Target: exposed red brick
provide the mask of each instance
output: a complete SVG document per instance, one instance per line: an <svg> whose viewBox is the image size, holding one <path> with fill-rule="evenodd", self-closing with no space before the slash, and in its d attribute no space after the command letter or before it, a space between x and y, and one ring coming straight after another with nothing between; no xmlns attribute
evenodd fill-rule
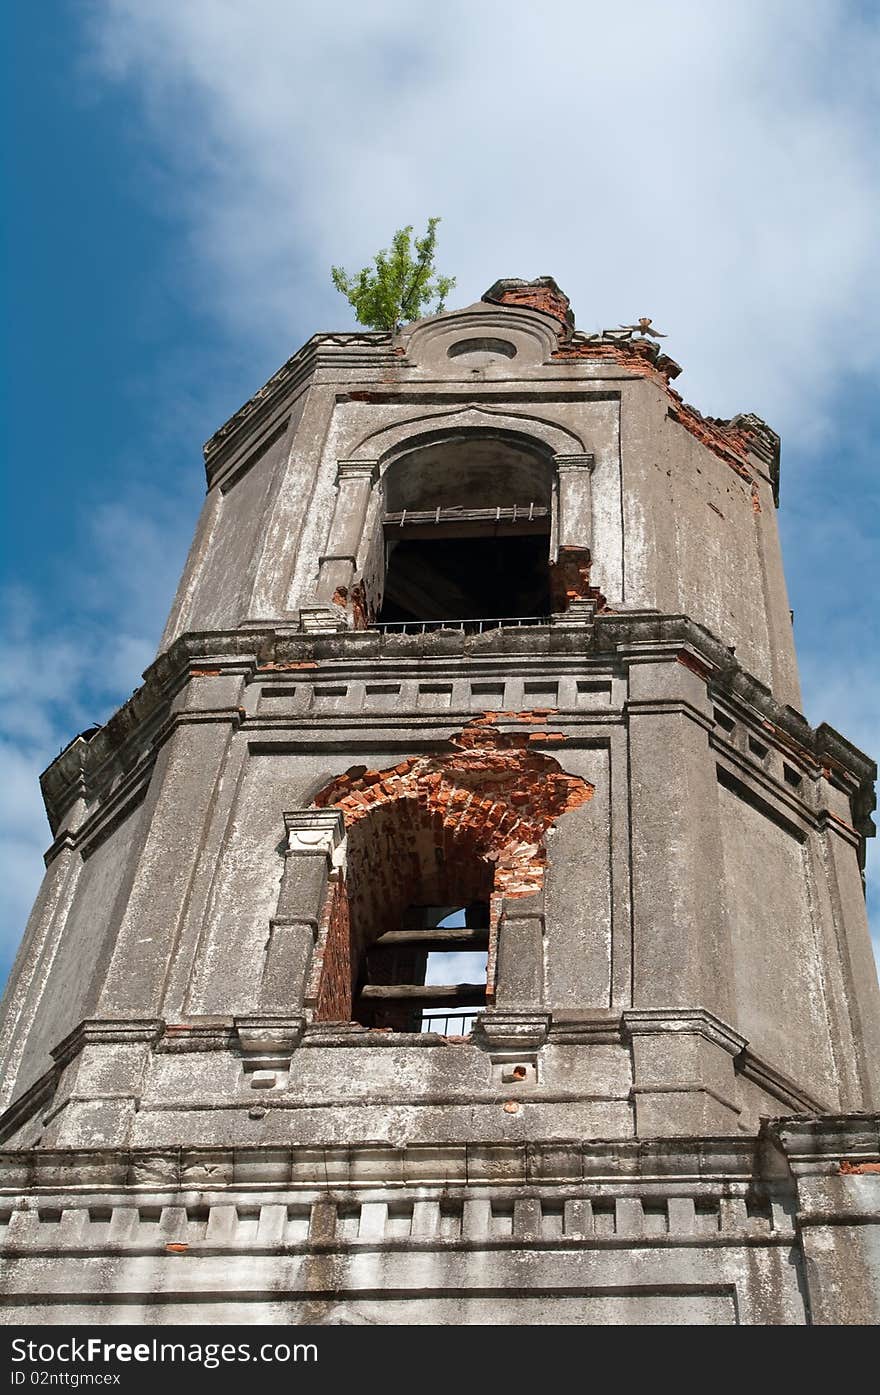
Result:
<svg viewBox="0 0 880 1395"><path fill-rule="evenodd" d="M257 666L257 671L282 671L305 670L314 670L318 668L318 663L314 661L300 661L296 662L267 662Z"/></svg>
<svg viewBox="0 0 880 1395"><path fill-rule="evenodd" d="M511 279L498 281L483 296L484 301L504 305L519 306L543 312L560 322L567 337L575 326L569 299L551 277L542 277L530 282Z"/></svg>
<svg viewBox="0 0 880 1395"><path fill-rule="evenodd" d="M321 918L308 996L315 997L315 1021L350 1021L352 1010L352 989L351 943L348 899L344 883L339 879L330 884Z"/></svg>
<svg viewBox="0 0 880 1395"><path fill-rule="evenodd" d="M352 587L350 598L350 602L355 630L365 630L375 617L374 607L368 602L362 581Z"/></svg>
<svg viewBox="0 0 880 1395"><path fill-rule="evenodd" d="M848 1160L841 1160L839 1167L839 1171L841 1175L855 1175L880 1174L880 1162L851 1162Z"/></svg>
<svg viewBox="0 0 880 1395"><path fill-rule="evenodd" d="M555 361L568 361L587 360L618 365L639 376L648 378L667 389L670 379L677 377L681 370L673 360L662 354L658 354L657 346L647 339L632 339L613 341L586 340L562 345L552 356Z"/></svg>
<svg viewBox="0 0 880 1395"><path fill-rule="evenodd" d="M365 630L374 618L372 608L367 604L363 584L359 582L350 589L344 586L340 586L336 588L331 599L333 604L351 612L354 630Z"/></svg>
<svg viewBox="0 0 880 1395"><path fill-rule="evenodd" d="M551 604L554 612L564 612L573 599L595 599L597 611L601 613L607 608L607 602L601 592L590 584L591 555L589 549L577 547L561 547L556 561L549 566Z"/></svg>
<svg viewBox="0 0 880 1395"><path fill-rule="evenodd" d="M542 708L519 711L487 711L472 719L464 730L454 739L459 746L485 744L485 733L482 729L494 726L497 721L512 721L526 723L542 723L548 717L556 714L559 709ZM525 742L526 738L519 738L514 734L508 734L504 739L509 743L516 743L518 739ZM474 728L481 728L478 733Z"/></svg>
<svg viewBox="0 0 880 1395"><path fill-rule="evenodd" d="M410 759L387 771L353 770L333 780L314 800L318 807L336 806L343 812L348 836L347 898L350 905L350 927L340 907L327 909L326 931L322 929L310 995L322 1020L339 1020L350 1014L351 964L335 947L337 935L344 938L356 963L374 937L397 924L404 909L419 895L440 906L488 899L491 908L489 985L494 981L495 936L502 896L523 897L541 890L547 859L544 842L548 828L562 815L590 799L594 788L582 779L565 773L556 760L529 747L527 736L474 726L452 738L453 752ZM543 741L560 734L530 733ZM524 720L536 720L534 713L524 713Z"/></svg>
<svg viewBox="0 0 880 1395"><path fill-rule="evenodd" d="M707 682L713 676L713 670L699 659L696 655L687 650L680 650L676 656L678 662Z"/></svg>
<svg viewBox="0 0 880 1395"><path fill-rule="evenodd" d="M204 668L195 668L190 670L190 677L195 678L221 676L222 670L216 668L212 669Z"/></svg>
<svg viewBox="0 0 880 1395"><path fill-rule="evenodd" d="M555 361L567 362L581 360L618 365L637 375L653 381L665 391L669 399L668 415L722 459L746 482L754 486L750 465L752 453L757 445L759 455L762 449L757 428L705 416L684 401L670 385L670 381L679 375L680 369L674 361L658 351L658 346L647 339L636 338L628 340L580 340L563 345L552 355ZM760 509L755 486L752 493L753 507L757 513Z"/></svg>
<svg viewBox="0 0 880 1395"><path fill-rule="evenodd" d="M759 488L756 482L752 482L751 489L752 508L754 513L759 514L762 512L760 501Z"/></svg>
<svg viewBox="0 0 880 1395"><path fill-rule="evenodd" d="M679 394L670 388L666 388L670 401L669 416L685 428L704 445L725 461L734 471L750 485L755 485L749 466L751 438L747 431L728 422L704 416L689 404L685 404Z"/></svg>

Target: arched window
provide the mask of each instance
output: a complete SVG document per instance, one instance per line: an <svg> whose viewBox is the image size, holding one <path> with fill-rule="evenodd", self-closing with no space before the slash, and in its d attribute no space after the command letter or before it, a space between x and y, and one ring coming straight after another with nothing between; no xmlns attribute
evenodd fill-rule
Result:
<svg viewBox="0 0 880 1395"><path fill-rule="evenodd" d="M535 750L526 733L506 734L477 722L457 735L438 753L410 757L387 771L354 767L331 782L315 799L315 806L339 808L346 826L345 872L328 896L307 1001L316 1021L355 1020L365 1027L410 1032L433 1030L448 1035L468 1031L477 1012L493 997L495 948L504 906L541 891L546 861L545 833L558 816L590 799L593 787L579 777L566 774L555 759Z"/></svg>
<svg viewBox="0 0 880 1395"><path fill-rule="evenodd" d="M384 475L384 580L378 622L389 626L438 621L475 622L511 618L543 618L551 611L550 574L552 459L533 444L526 445L502 433L458 436L421 444L392 463Z"/></svg>

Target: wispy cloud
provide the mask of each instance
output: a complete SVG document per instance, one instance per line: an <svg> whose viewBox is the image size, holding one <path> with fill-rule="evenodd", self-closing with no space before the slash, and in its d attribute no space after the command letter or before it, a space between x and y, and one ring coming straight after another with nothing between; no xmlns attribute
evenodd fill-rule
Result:
<svg viewBox="0 0 880 1395"><path fill-rule="evenodd" d="M348 311L329 288L328 263L361 264L401 224L442 212L442 263L458 275L461 303L477 298L496 276L553 273L573 298L582 326L594 327L649 312L670 333L669 346L687 364L686 393L710 412L753 409L805 439L828 427L829 356L838 375L876 364L878 339L867 332L880 306L874 263L880 197L875 134L880 28L878 17L838 0L817 0L806 9L766 0L716 7L689 0L634 0L624 8L559 0L551 24L536 6L454 0L440 8L399 3L292 5L283 0L253 0L246 6L214 0L103 0L95 10L95 60L103 76L139 89L164 161L174 172L174 197L190 234L191 272L224 322L257 338L285 341L292 324L338 326Z"/></svg>
<svg viewBox="0 0 880 1395"><path fill-rule="evenodd" d="M42 854L51 839L39 787L39 774L78 731L103 720L131 693L154 656L164 614L170 602L189 539L188 510L181 517L180 503L144 488L83 518L84 554L91 558L88 573L78 579L74 613L54 615L33 592L15 586L2 595L4 665L0 669L0 757L4 773L0 786L0 860L2 891L0 914L0 979L14 954L42 876Z"/></svg>
<svg viewBox="0 0 880 1395"><path fill-rule="evenodd" d="M837 431L842 384L877 373L880 339L873 331L880 304L875 248L880 199L875 127L880 67L880 17L844 0L815 0L808 8L770 0L715 6L696 0L634 0L616 10L595 0L557 0L550 24L537 7L484 0L417 6L394 0L293 4L288 0L91 0L83 80L99 93L115 83L139 97L147 126L128 133L146 199L178 223L180 293L214 318L227 351L274 367L313 330L350 325L350 310L329 286L329 263L361 266L398 226L442 213L440 265L459 277L455 303L473 301L497 276L554 274L573 299L581 327L593 328L649 313L670 335L664 346L685 365L684 394L709 413L757 410L786 435L786 470L810 471ZM48 837L35 776L77 729L104 718L135 684L154 647L183 559L199 484L194 458L187 507L146 487L81 517L90 569L65 615L47 613L36 595L16 589L8 598L1 737L7 757L2 820L13 941L29 908ZM876 752L880 746L870 695L877 682L863 628L877 601L853 598L852 575L876 570L876 539L854 509L817 489L805 491L786 561L822 557L821 626L798 616L808 713ZM171 362L165 379L140 385L162 411L141 465L160 439L193 441L206 404L181 399L179 366Z"/></svg>

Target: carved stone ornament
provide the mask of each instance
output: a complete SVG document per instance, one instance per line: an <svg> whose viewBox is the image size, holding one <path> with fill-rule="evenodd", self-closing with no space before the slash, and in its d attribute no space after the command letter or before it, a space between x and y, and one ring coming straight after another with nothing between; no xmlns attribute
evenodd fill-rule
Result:
<svg viewBox="0 0 880 1395"><path fill-rule="evenodd" d="M558 472L569 470L582 469L592 472L595 464L595 456L591 453L583 453L561 454L557 453L553 458Z"/></svg>
<svg viewBox="0 0 880 1395"><path fill-rule="evenodd" d="M288 812L283 814L288 841L287 853L315 854L321 852L331 857L340 846L345 836L344 821L341 812L335 809L308 809Z"/></svg>

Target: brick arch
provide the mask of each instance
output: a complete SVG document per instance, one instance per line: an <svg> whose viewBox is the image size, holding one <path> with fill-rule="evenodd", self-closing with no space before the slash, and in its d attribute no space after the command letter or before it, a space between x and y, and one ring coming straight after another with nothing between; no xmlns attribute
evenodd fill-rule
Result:
<svg viewBox="0 0 880 1395"><path fill-rule="evenodd" d="M451 738L452 751L410 758L385 771L353 767L326 786L313 801L317 807L336 806L344 815L348 844L346 880L334 890L334 908L321 935L313 988L317 1020L340 1013L345 993L340 988L340 977L356 975L359 959L374 937L397 924L405 907L417 900L432 904L463 904L472 900L490 900L493 944L501 898L533 895L542 888L547 859L545 833L561 815L588 801L594 788L580 777L565 774L556 759L533 748L536 734L504 733L477 723ZM343 968L342 936L348 941L349 969Z"/></svg>

